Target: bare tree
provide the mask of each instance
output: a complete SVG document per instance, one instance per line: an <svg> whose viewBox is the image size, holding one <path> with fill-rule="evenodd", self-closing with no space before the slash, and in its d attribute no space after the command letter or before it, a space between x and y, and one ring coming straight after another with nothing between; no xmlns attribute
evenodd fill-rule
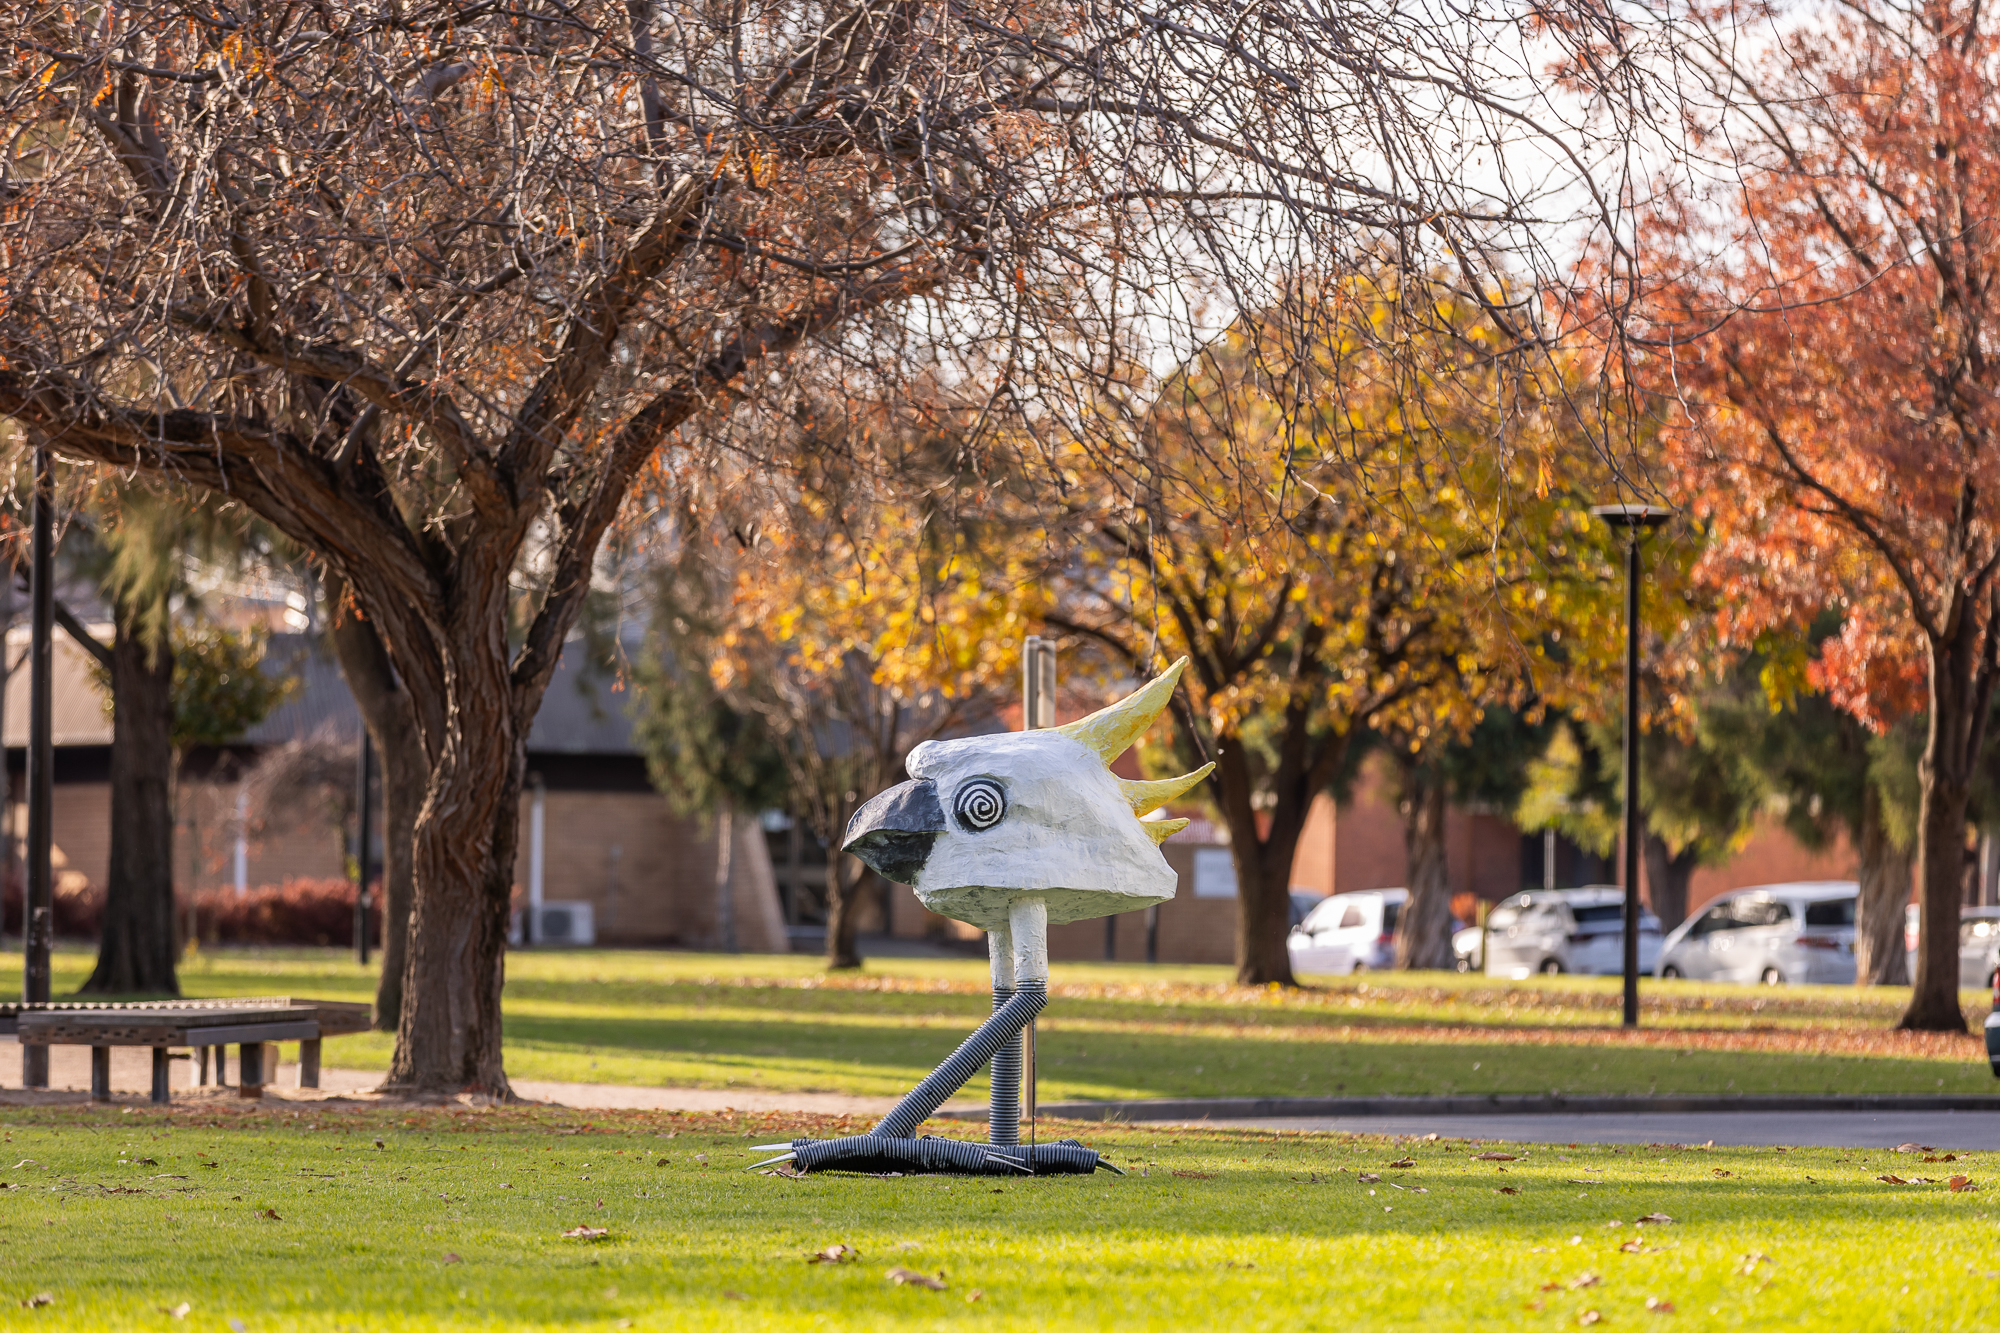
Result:
<svg viewBox="0 0 2000 1333"><path fill-rule="evenodd" d="M1128 364L1132 346L1199 323L1204 301L1260 289L1273 262L1332 261L1358 233L1388 238L1413 261L1447 255L1473 277L1561 193L1547 170L1530 198L1478 161L1547 123L1534 86L1502 67L1520 16L1361 4L1198 0L1166 14L1125 0L1083 5L1014 0L778 0L771 4L445 0L254 0L213 8L146 0L112 8L20 2L1 17L0 128L11 144L0 177L0 409L69 457L168 476L233 498L301 545L347 586L404 685L426 760L426 799L412 836L416 898L391 1087L504 1095L499 998L526 734L628 491L684 423L727 421L745 396L783 395L789 371L894 386L912 366L949 362L988 384L993 408L1030 421L1063 410L1062 384ZM518 638L507 633L518 581L531 595ZM1581 161L1558 125L1543 160Z"/></svg>

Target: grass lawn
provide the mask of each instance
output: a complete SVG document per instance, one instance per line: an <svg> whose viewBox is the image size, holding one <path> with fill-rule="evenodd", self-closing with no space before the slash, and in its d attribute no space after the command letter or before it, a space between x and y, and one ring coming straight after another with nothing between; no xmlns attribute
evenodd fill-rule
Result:
<svg viewBox="0 0 2000 1333"><path fill-rule="evenodd" d="M401 1328L764 1329L1572 1329L1581 1326L1668 1329L1974 1330L2000 1325L2000 1153L1936 1162L1885 1151L1554 1147L1517 1148L1515 1161L1478 1160L1467 1143L1087 1126L1077 1131L1133 1174L1004 1181L746 1174L747 1146L788 1136L799 1117L734 1118L513 1109L404 1111L218 1105L172 1109L0 1111L0 1328L310 1330ZM808 1253L838 1243L860 1251L854 1263L808 1264ZM896 1267L944 1278L943 1291L891 1281ZM607 1230L601 1240L564 1239L578 1225ZM1955 1193L1943 1181L1962 1172L1979 1187Z"/></svg>
<svg viewBox="0 0 2000 1333"><path fill-rule="evenodd" d="M2000 1092L1975 1035L1901 1034L1890 1029L1908 998L1902 988L1758 988L1647 981L1642 1031L1621 1032L1616 979L1561 977L1512 982L1445 974L1373 974L1288 992L1234 987L1224 968L1056 964L1052 1000L1038 1028L1042 1100L1179 1096L1488 1093ZM982 961L873 959L861 974L828 976L813 958L654 952L518 952L507 959L506 1066L519 1079L898 1095L990 1012ZM205 951L181 971L189 995L278 993L369 1000L374 979L341 950ZM369 1034L329 1042L327 1063L348 1068L386 1069L391 1039ZM91 956L70 948L56 955L56 993L71 991L87 974ZM1976 1024L1988 1010L1983 996L1967 992L1965 1006ZM984 1082L968 1085L966 1096L984 1098Z"/></svg>

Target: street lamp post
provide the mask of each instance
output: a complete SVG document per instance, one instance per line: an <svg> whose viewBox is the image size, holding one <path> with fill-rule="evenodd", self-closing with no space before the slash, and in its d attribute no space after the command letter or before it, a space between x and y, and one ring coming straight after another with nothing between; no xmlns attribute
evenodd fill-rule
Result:
<svg viewBox="0 0 2000 1333"><path fill-rule="evenodd" d="M1627 538L1626 567L1626 628L1623 769L1623 858L1624 915L1623 930L1623 1025L1629 1029L1638 1027L1639 995L1638 991L1640 906L1639 893L1639 681L1641 565L1639 551L1641 538L1673 515L1670 510L1638 504L1595 506L1590 512L1612 528L1624 530Z"/></svg>
<svg viewBox="0 0 2000 1333"><path fill-rule="evenodd" d="M23 914L24 956L23 1002L46 1003L51 999L52 871L52 651L53 625L54 487L52 457L45 445L34 449L30 562L30 719L26 761L27 795L26 877ZM22 1045L23 1087L46 1088L49 1082L48 1046Z"/></svg>

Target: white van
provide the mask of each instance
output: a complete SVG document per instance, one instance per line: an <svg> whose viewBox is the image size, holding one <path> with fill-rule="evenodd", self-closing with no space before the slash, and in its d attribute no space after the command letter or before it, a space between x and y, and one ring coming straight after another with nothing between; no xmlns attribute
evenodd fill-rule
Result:
<svg viewBox="0 0 2000 1333"><path fill-rule="evenodd" d="M1389 969L1393 964L1395 931L1399 913L1409 894L1403 887L1331 895L1314 908L1288 936L1288 948L1293 972L1322 975L1347 975L1357 971Z"/></svg>

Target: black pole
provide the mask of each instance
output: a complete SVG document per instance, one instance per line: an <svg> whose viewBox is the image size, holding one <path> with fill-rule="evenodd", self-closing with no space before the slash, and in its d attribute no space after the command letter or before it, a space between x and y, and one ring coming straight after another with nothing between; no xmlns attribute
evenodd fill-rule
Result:
<svg viewBox="0 0 2000 1333"><path fill-rule="evenodd" d="M357 828L356 847L357 892L354 929L356 961L365 967L369 962L368 899L371 820L371 794L370 771L372 746L370 734L364 724L361 734L356 781Z"/></svg>
<svg viewBox="0 0 2000 1333"><path fill-rule="evenodd" d="M54 503L52 458L45 446L34 451L30 587L31 617L29 746L27 755L28 817L24 911L24 1003L46 1003L51 999L52 867L52 679ZM49 1082L48 1046L22 1045L23 1087L46 1088Z"/></svg>
<svg viewBox="0 0 2000 1333"><path fill-rule="evenodd" d="M1635 525L1628 529L1624 731L1623 878L1624 893L1623 986L1623 1027L1637 1028L1639 1020L1639 935L1640 923L1639 868L1640 861L1639 754L1640 548L1641 528Z"/></svg>

